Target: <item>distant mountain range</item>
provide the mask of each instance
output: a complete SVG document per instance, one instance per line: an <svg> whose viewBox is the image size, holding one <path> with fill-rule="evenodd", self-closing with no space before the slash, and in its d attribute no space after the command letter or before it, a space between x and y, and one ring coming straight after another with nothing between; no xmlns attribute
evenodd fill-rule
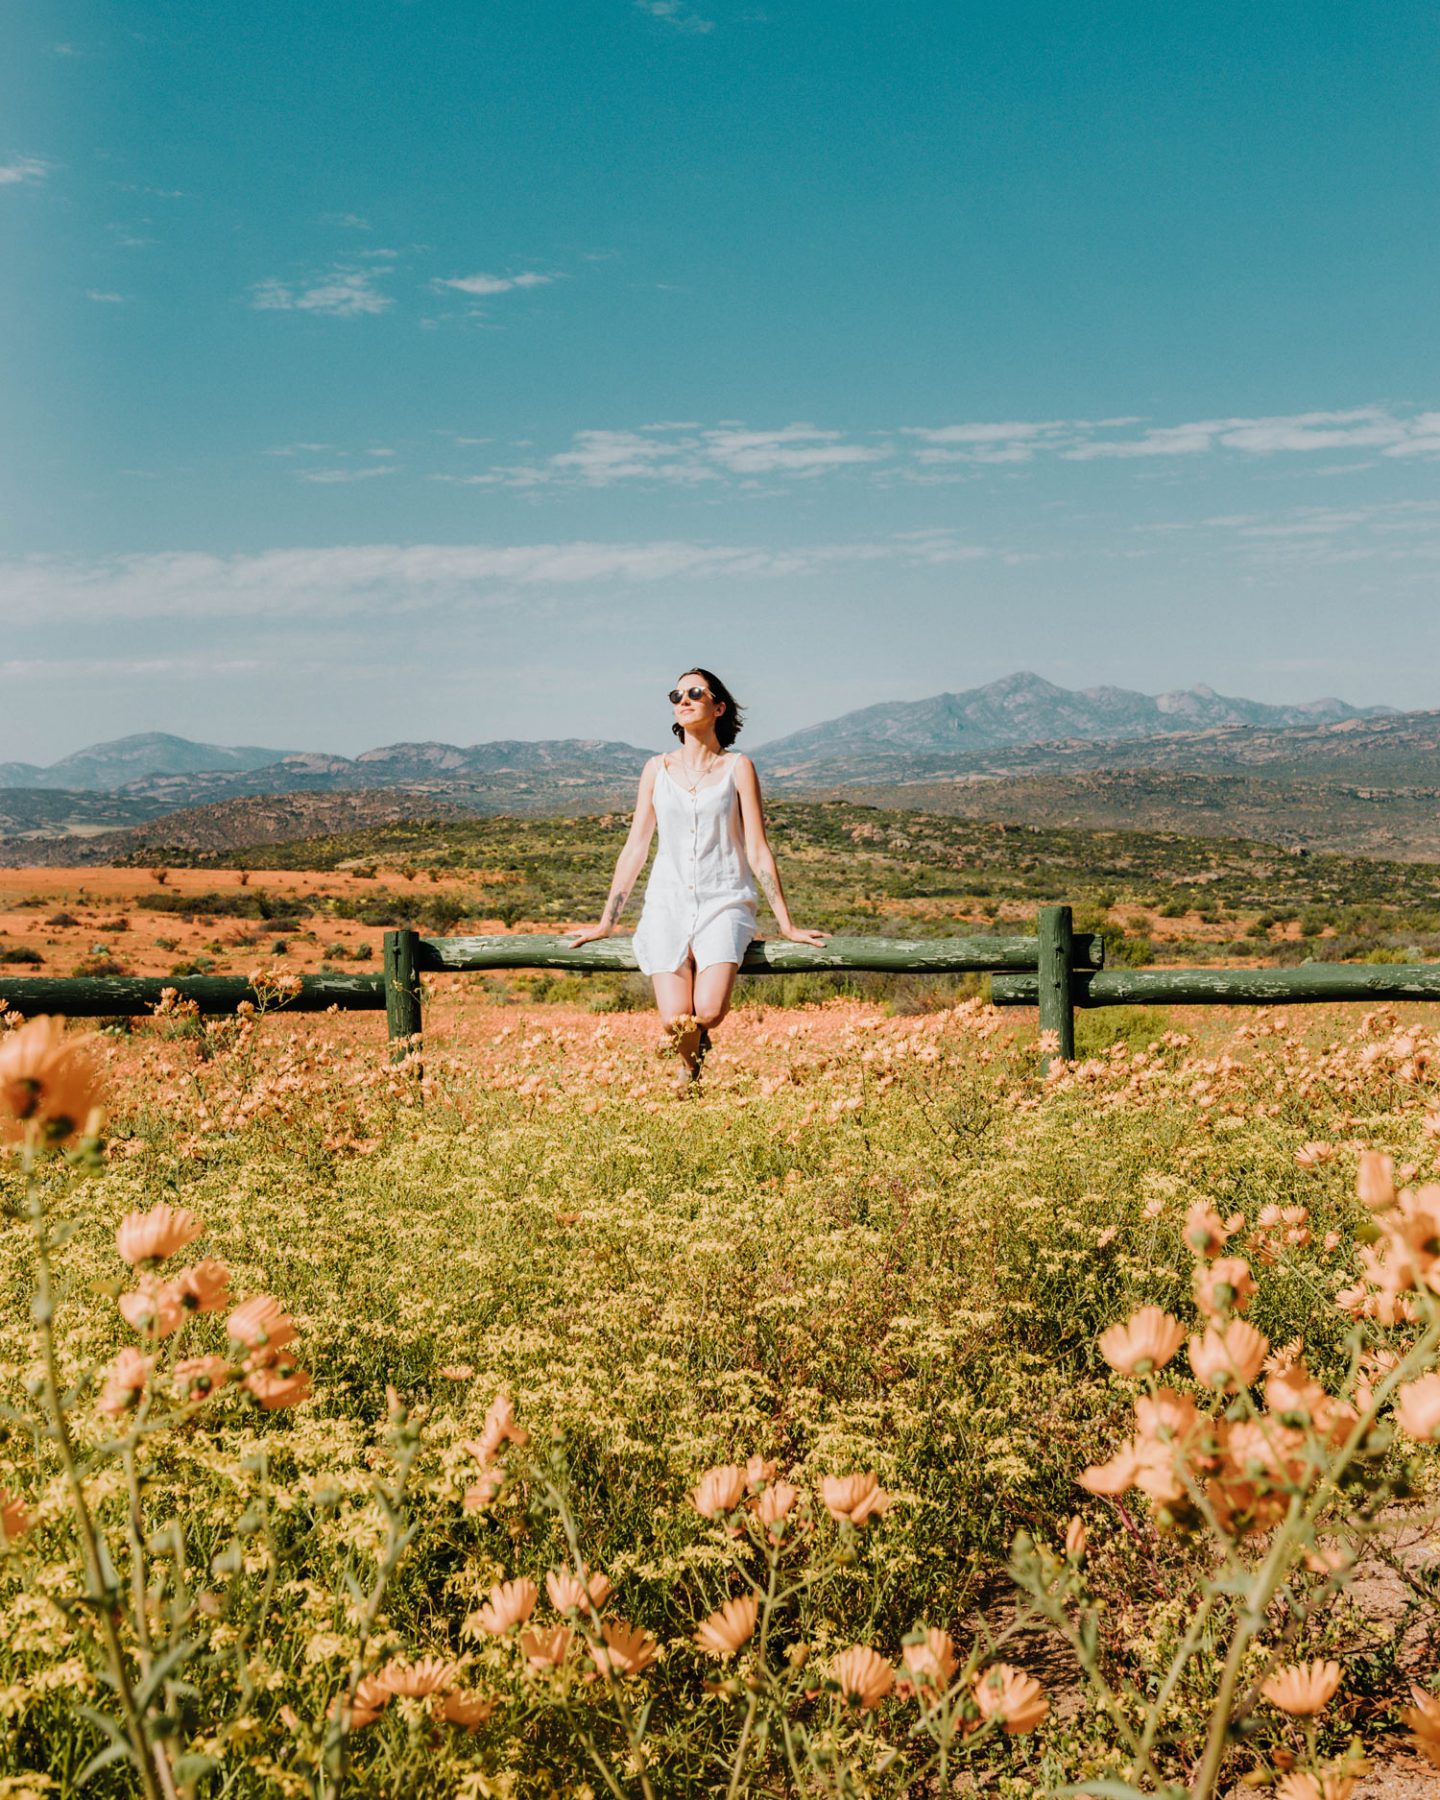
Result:
<svg viewBox="0 0 1440 1800"><path fill-rule="evenodd" d="M246 771L272 765L293 753L254 747L226 747L197 743L169 734L153 732L138 734L83 749L47 767L20 762L0 763L0 788L84 791L112 791L131 782L159 775L185 776L216 771Z"/></svg>
<svg viewBox="0 0 1440 1800"><path fill-rule="evenodd" d="M921 701L881 703L766 743L757 752L757 761L777 770L816 765L875 749L968 757L1004 747L1074 740L1117 741L1229 727L1304 727L1389 714L1394 708L1357 708L1330 697L1296 706L1278 706L1219 695L1206 685L1154 696L1112 687L1070 691L1024 671L970 691L940 694Z"/></svg>
<svg viewBox="0 0 1440 1800"><path fill-rule="evenodd" d="M1270 706L1197 688L1154 697L1115 688L1070 691L1026 673L968 691L869 707L754 748L767 792L778 798L844 797L878 806L1096 828L1176 829L1208 835L1230 834L1409 858L1440 858L1440 712L1406 713L1325 699L1298 706ZM167 845L197 853L262 844L346 824L454 814L578 815L628 811L648 751L623 742L592 740L495 741L464 747L438 743L400 743L345 756L204 745L157 732L92 746L48 767L0 764L0 863L102 861Z"/></svg>
<svg viewBox="0 0 1440 1800"><path fill-rule="evenodd" d="M1071 691L1023 671L970 691L871 706L755 747L757 764L786 775L876 750L968 759L1005 747L1071 741L1120 741L1229 727L1284 729L1387 716L1392 707L1357 708L1332 697L1296 706L1277 706L1220 695L1205 686L1154 696L1108 687ZM23 763L0 764L0 789L128 793L185 805L224 794L369 789L433 782L489 781L498 776L544 778L560 782L637 775L649 752L623 742L593 740L500 740L463 747L433 742L401 743L364 751L354 759L320 753L206 745L165 733L144 733L88 747L46 767Z"/></svg>

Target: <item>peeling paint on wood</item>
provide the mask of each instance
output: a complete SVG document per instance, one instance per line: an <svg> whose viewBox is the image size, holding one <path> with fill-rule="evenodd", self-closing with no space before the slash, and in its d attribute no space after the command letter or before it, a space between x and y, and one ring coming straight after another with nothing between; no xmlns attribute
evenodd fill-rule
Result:
<svg viewBox="0 0 1440 1800"><path fill-rule="evenodd" d="M1440 999L1440 964L1390 965L1307 964L1296 967L1245 969L1206 968L1113 970L1094 973L1076 972L1072 979L1073 1002L1077 1007L1092 1008L1117 1005L1282 1004L1334 1001L1383 1002ZM1037 1006L1039 988L1036 975L998 973L991 982L991 1000L998 1006Z"/></svg>
<svg viewBox="0 0 1440 1800"><path fill-rule="evenodd" d="M979 936L962 938L903 940L874 937L831 937L821 948L780 939L751 943L740 969L745 975L810 971L887 971L937 974L1037 968L1040 940L1026 936ZM634 971L637 967L630 937L603 939L574 949L566 935L516 934L418 939L416 964L421 971L472 971L509 968L538 968L580 971ZM1076 961L1090 967L1103 966L1104 940L1097 936L1076 940Z"/></svg>
<svg viewBox="0 0 1440 1800"><path fill-rule="evenodd" d="M167 989L197 1004L203 1014L231 1013L242 1002L258 1003L259 997L248 978L224 976L186 977L0 977L0 995L14 1011L28 1015L46 1011L69 1016L141 1017L153 1011ZM298 995L282 999L267 994L267 1006L272 1010L315 1012L337 1006L344 1010L383 1010L386 1004L383 979L377 975L304 975Z"/></svg>

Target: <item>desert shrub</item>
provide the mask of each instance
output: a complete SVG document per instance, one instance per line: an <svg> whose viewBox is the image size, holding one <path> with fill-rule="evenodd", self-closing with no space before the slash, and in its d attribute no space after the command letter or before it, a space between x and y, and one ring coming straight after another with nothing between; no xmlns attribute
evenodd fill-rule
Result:
<svg viewBox="0 0 1440 1800"><path fill-rule="evenodd" d="M29 946L0 943L0 962L11 965L38 966L43 964L44 958L41 952Z"/></svg>

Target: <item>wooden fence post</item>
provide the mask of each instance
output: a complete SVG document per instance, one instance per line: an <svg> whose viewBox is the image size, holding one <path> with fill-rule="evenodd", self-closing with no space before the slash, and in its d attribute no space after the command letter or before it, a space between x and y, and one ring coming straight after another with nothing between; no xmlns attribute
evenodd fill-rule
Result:
<svg viewBox="0 0 1440 1800"><path fill-rule="evenodd" d="M1068 905L1039 908L1037 921L1039 1030L1043 1033L1050 1031L1058 1033L1057 1055L1067 1061L1073 1061L1075 1053L1072 984L1074 957L1072 910ZM1049 1070L1052 1052L1042 1057L1042 1070Z"/></svg>
<svg viewBox="0 0 1440 1800"><path fill-rule="evenodd" d="M391 1045L391 1062L401 1062L413 1047L408 1041L422 1033L422 1001L417 965L418 933L411 930L385 931L383 943L383 958L388 1035Z"/></svg>

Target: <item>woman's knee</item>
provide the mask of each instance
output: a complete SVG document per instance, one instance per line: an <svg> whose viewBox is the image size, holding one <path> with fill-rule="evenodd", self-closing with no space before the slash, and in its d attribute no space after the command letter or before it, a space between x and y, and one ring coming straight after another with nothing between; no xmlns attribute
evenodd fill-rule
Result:
<svg viewBox="0 0 1440 1800"><path fill-rule="evenodd" d="M707 1029L715 1028L729 1012L729 1001L728 997L717 1002L696 1002L695 1014L701 1026Z"/></svg>

